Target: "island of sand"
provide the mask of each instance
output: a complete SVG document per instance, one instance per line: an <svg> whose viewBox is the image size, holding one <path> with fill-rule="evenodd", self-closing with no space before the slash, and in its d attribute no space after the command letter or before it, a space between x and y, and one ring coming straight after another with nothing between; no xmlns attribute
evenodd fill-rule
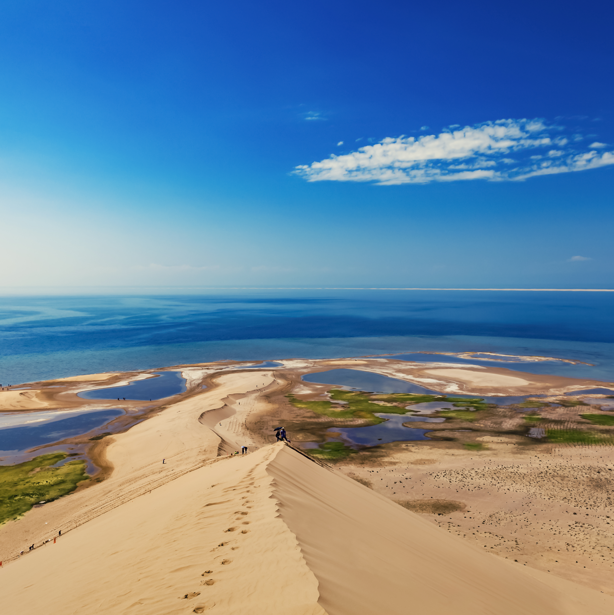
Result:
<svg viewBox="0 0 614 615"><path fill-rule="evenodd" d="M269 369L254 364L226 362L173 367L185 376L186 392L155 402L122 400L125 413L104 427L100 437L88 434L63 441L66 450L83 449L97 470L76 490L0 525L0 587L3 615L97 613L174 614L185 613L322 615L443 614L604 614L614 612L614 587L610 584L614 559L610 513L614 450L607 418L598 424L584 416L614 417L605 395L564 396L571 391L595 388L603 383L446 363L410 364L392 359L364 358L329 361L289 360ZM442 399L473 396L456 408L438 413L445 421L416 425L428 428L427 439L352 448L336 439L334 430L377 424L379 407L389 412L407 412L408 399L305 381L301 376L333 369L354 369L404 380L439 392ZM82 390L125 383L151 374L132 372L96 375L29 384L25 391L0 391L0 412L72 411L92 404L77 395ZM482 401L493 396L524 396L535 405L527 411ZM276 442L274 428L284 424L291 442ZM548 435L540 439L527 435L536 426Z"/></svg>

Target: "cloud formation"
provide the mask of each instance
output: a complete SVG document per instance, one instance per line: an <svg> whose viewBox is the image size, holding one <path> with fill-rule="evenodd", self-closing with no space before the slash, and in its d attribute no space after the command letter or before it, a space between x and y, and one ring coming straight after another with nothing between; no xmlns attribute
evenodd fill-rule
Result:
<svg viewBox="0 0 614 615"><path fill-rule="evenodd" d="M588 261L593 260L589 257L588 257L577 255L578 256L573 256L568 260L571 262L575 262Z"/></svg>
<svg viewBox="0 0 614 615"><path fill-rule="evenodd" d="M493 181L518 181L537 176L580 171L614 164L614 151L602 151L602 143L594 143L588 147L582 147L583 136L576 133L566 136L564 127L548 124L539 119L507 119L461 128L447 129L436 135L389 137L373 145L364 146L348 154L331 156L327 159L296 167L294 173L310 181L339 181L372 182L381 185L460 181L483 179Z"/></svg>

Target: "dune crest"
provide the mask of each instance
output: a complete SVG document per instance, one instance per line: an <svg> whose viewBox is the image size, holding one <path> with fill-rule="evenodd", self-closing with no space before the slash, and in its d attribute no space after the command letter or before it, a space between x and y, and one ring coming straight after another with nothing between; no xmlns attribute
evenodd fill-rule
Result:
<svg viewBox="0 0 614 615"><path fill-rule="evenodd" d="M12 615L99 613L113 615L124 613L158 615L193 613L271 615L398 615L410 613L473 615L599 615L614 612L613 598L482 552L347 477L328 470L282 444L274 444L249 455L222 458L186 474L116 508L0 570L0 592L3 597L3 614Z"/></svg>

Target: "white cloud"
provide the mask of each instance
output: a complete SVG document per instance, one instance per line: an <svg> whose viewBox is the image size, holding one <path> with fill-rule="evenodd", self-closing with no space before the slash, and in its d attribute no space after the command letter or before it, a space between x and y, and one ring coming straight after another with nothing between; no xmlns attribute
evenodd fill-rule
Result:
<svg viewBox="0 0 614 615"><path fill-rule="evenodd" d="M310 121L316 121L326 119L322 117L321 113L317 112L308 112L304 117L305 120Z"/></svg>
<svg viewBox="0 0 614 615"><path fill-rule="evenodd" d="M614 164L614 152L579 151L564 137L559 136L564 127L547 125L543 120L507 119L451 130L447 129L435 135L388 137L375 144L362 147L348 154L331 156L327 159L296 167L294 172L309 181L337 181L374 182L380 185L459 181L486 179L493 181L523 180L534 176L579 171ZM551 149L556 144L559 149ZM511 152L515 158L508 157Z"/></svg>
<svg viewBox="0 0 614 615"><path fill-rule="evenodd" d="M579 256L574 256L569 259L569 262L573 262L588 261L593 260L589 257L581 256L577 255Z"/></svg>
<svg viewBox="0 0 614 615"><path fill-rule="evenodd" d="M599 149L607 147L607 145L603 143L598 142L594 142L589 147L592 149L600 148Z"/></svg>
<svg viewBox="0 0 614 615"><path fill-rule="evenodd" d="M339 141L337 144L337 146L340 146L344 144L344 143L343 141Z"/></svg>
<svg viewBox="0 0 614 615"><path fill-rule="evenodd" d="M420 131L425 131L429 129L429 126L422 126L420 129Z"/></svg>

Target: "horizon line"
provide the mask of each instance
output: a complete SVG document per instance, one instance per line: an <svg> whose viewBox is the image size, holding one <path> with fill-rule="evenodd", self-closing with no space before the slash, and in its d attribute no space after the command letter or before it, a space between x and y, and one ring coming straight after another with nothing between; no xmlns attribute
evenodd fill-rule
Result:
<svg viewBox="0 0 614 615"><path fill-rule="evenodd" d="M59 291L73 289L91 290L96 289L122 289L135 291L148 289L183 290L313 290L345 290L400 291L428 291L503 292L614 292L614 289L576 288L455 288L411 287L280 287L220 286L128 286L110 285L106 286L34 286L0 287L0 296L7 291L17 292L37 289L50 291L55 290Z"/></svg>

